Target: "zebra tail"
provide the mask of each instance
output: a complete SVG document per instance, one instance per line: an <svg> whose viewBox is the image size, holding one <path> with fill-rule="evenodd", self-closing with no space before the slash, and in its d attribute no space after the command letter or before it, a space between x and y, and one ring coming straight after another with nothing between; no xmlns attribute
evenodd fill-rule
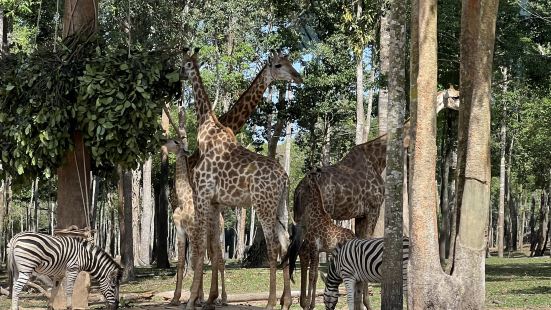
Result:
<svg viewBox="0 0 551 310"><path fill-rule="evenodd" d="M7 262L8 280L9 294L11 298L11 295L13 290L13 286L14 272L17 272L17 267L15 264L14 256L13 251L13 240L8 244L7 249Z"/></svg>

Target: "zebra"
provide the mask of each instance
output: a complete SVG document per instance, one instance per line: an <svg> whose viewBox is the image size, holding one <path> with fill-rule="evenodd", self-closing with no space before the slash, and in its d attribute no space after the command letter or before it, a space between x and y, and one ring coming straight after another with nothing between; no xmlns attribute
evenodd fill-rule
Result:
<svg viewBox="0 0 551 310"><path fill-rule="evenodd" d="M53 277L55 285L52 291L52 296L56 296L61 280L66 277L65 288L67 304L67 309L72 309L72 298L74 283L79 272L86 271L99 282L100 289L106 300L108 309L117 309L119 300L119 284L123 269L107 253L90 242L82 238L63 236L51 236L46 234L31 232L23 232L13 236L8 245L8 272L12 289L12 310L18 310L19 294L28 281L33 272Z"/></svg>
<svg viewBox="0 0 551 310"><path fill-rule="evenodd" d="M324 293L324 302L327 310L334 309L338 301L338 287L344 281L347 293L347 301L349 310L354 309L354 297L355 287L357 282L362 282L366 284L369 282L378 283L382 282L382 270L381 270L383 251L383 238L374 238L372 239L352 239L337 247L332 253L332 258L329 264L327 275L325 280L326 286ZM407 262L409 255L409 242L408 238L404 237L403 244L403 267L404 293L406 293L407 285Z"/></svg>

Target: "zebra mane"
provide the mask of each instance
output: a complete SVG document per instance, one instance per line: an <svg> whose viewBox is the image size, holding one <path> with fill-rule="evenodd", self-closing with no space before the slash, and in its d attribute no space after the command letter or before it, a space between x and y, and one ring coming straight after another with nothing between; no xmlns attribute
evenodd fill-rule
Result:
<svg viewBox="0 0 551 310"><path fill-rule="evenodd" d="M82 244L87 248L91 250L94 250L101 255L108 258L112 265L116 266L116 267L119 271L123 269L121 265L109 254L103 249L99 247L95 244L92 242L88 240L83 238L79 238Z"/></svg>

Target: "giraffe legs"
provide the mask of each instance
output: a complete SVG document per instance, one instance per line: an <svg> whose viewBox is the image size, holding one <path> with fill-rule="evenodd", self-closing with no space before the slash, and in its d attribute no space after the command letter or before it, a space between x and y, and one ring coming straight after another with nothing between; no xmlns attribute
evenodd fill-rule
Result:
<svg viewBox="0 0 551 310"><path fill-rule="evenodd" d="M212 219L213 229L208 232L208 237L207 241L208 251L211 259L212 269L211 283L209 295L205 308L210 308L218 297L219 296L218 285L218 271L222 270L220 264L224 263L221 254L220 231L220 211L219 207L214 208L214 205L212 205L214 210L212 213Z"/></svg>
<svg viewBox="0 0 551 310"><path fill-rule="evenodd" d="M310 264L310 256L307 249L306 240L301 247L299 251L301 271L301 278L300 295L299 299L300 305L303 309L307 307L309 302L307 295L307 286L308 272Z"/></svg>
<svg viewBox="0 0 551 310"><path fill-rule="evenodd" d="M204 258L206 247L206 241L207 233L206 228L209 222L209 212L210 204L204 195L198 194L196 195L195 212L195 223L196 223L194 231L195 238L190 241L192 242L193 256L192 261L194 265L193 269L194 273L192 285L190 291L190 297L185 308L188 310L194 310L196 301L197 301L202 290L203 270Z"/></svg>
<svg viewBox="0 0 551 310"><path fill-rule="evenodd" d="M319 252L317 248L313 248L311 252L310 269L309 277L308 294L308 309L314 309L315 305L316 291L316 287L317 275L319 263Z"/></svg>
<svg viewBox="0 0 551 310"><path fill-rule="evenodd" d="M181 240L178 237L178 264L177 269L176 286L173 297L169 305L179 305L180 301L182 286L183 275L185 266L186 254L185 240Z"/></svg>

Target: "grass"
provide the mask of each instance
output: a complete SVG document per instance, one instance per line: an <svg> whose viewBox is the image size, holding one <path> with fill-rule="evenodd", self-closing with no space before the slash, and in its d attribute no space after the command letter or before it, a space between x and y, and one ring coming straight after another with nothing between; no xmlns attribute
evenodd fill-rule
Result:
<svg viewBox="0 0 551 310"><path fill-rule="evenodd" d="M497 309L515 308L530 309L551 309L551 258L530 258L523 255L513 258L499 258L493 257L486 260L486 307ZM267 268L249 269L240 268L235 264L228 264L226 271L226 285L228 294L260 292L268 292L268 286L269 272ZM174 290L174 269L165 270L137 268L138 280L121 286L121 293L136 293L152 291L159 292ZM33 300L25 297L20 304L26 307L45 307L45 300ZM371 300L372 305L376 308L380 308L380 285L374 285ZM9 309L10 302L3 295L0 299L0 309ZM205 291L207 295L210 283L210 270L205 275ZM292 290L300 290L299 284L300 274L295 274L296 283L292 285ZM188 290L192 281L188 276L183 283L184 290ZM345 295L339 298L339 309L346 307ZM278 290L282 290L282 274L278 271ZM323 302L318 298L316 309L323 309ZM0 273L0 286L5 282L5 274ZM317 284L317 289L324 288L320 279ZM292 309L301 309L295 302ZM159 298L155 298L159 302L166 302Z"/></svg>

